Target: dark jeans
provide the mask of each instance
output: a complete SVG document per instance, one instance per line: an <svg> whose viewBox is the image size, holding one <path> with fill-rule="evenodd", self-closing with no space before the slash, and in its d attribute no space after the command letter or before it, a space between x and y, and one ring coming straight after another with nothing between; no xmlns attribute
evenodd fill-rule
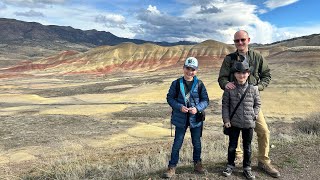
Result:
<svg viewBox="0 0 320 180"><path fill-rule="evenodd" d="M251 145L253 134L253 128L246 129L242 129L235 127L230 127L231 129L229 136L228 158L228 165L233 166L234 168L235 164L234 162L235 160L235 155L240 131L242 131L243 147L244 152L243 159L243 167L250 167L251 163L251 155L252 151L251 149Z"/></svg>
<svg viewBox="0 0 320 180"><path fill-rule="evenodd" d="M171 159L168 166L171 167L176 167L177 164L179 160L179 152L182 146L185 134L188 127L184 128L175 127L175 135L174 142L172 148L171 155ZM193 159L194 163L201 161L201 135L202 127L200 126L201 127L191 128L190 129L193 147Z"/></svg>

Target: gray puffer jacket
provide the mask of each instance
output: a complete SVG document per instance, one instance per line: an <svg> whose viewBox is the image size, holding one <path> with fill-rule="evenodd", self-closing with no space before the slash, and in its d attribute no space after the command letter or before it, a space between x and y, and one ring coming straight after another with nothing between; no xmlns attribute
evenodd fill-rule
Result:
<svg viewBox="0 0 320 180"><path fill-rule="evenodd" d="M258 87L257 86L249 85L247 81L244 85L241 85L235 82L236 88L231 90L225 90L223 94L222 105L222 115L223 121L224 123L231 122L231 126L237 127L240 128L255 128L255 121L258 115L260 109L261 103ZM248 85L250 86L248 91L245 97L238 108L232 119L230 120L231 113L233 112L242 95L245 91Z"/></svg>

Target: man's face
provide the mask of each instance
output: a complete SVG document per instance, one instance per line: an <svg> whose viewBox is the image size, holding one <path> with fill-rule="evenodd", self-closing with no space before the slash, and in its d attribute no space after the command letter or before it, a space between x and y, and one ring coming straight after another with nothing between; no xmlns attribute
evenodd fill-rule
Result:
<svg viewBox="0 0 320 180"><path fill-rule="evenodd" d="M238 31L234 36L234 40L235 46L239 52L244 52L244 53L248 51L248 45L250 41L250 39L247 34L246 32L242 31Z"/></svg>

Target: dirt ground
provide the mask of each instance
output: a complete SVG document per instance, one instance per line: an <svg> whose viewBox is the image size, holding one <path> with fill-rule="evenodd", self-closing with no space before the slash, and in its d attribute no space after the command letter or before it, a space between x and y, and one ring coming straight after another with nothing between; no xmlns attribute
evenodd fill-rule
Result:
<svg viewBox="0 0 320 180"><path fill-rule="evenodd" d="M166 101L166 94L172 81L182 75L178 70L161 71L142 73L126 73L107 75L102 77L84 76L45 77L47 76L6 78L0 79L0 120L0 177L7 179L19 179L20 175L31 171L39 162L58 157L63 157L75 150L86 152L91 150L103 152L107 159L111 160L116 157L134 157L144 154L143 147L147 147L156 153L158 149L151 147L160 145L169 151L172 139L170 135L170 116L171 110ZM310 114L318 112L319 99L314 97L320 97L319 85L315 84L320 79L319 68L319 63L312 69L315 73L309 77L297 68L289 73L280 70L276 61L271 61L271 66L275 71L274 81L266 91L262 92L263 110L269 124L275 147L271 149L271 158L282 174L282 179L319 179L319 161L317 161L319 145L319 137L310 140L295 142L286 140L296 136L295 130L289 131L292 123L303 119ZM207 111L207 122L205 128L205 136L222 140L220 129L222 123L220 119L221 113L221 97L222 93L217 83L217 70L208 70L204 69L198 73L206 86L210 97L210 105ZM198 176L190 174L191 166L182 166L178 171L179 175L175 179L222 179L220 173L223 169L225 160L221 159L212 163L205 163L209 172L209 176ZM143 176L139 179L158 179L164 168L156 172L150 172L150 176ZM272 179L258 170L254 164L254 170L257 174L258 179ZM230 179L243 179L240 170ZM129 148L140 146L137 150L130 153ZM286 139L285 143L278 142L277 138ZM298 77L296 81L291 81L292 76ZM309 82L304 85L300 82Z"/></svg>
<svg viewBox="0 0 320 180"><path fill-rule="evenodd" d="M309 180L320 179L320 173L318 170L320 166L320 162L318 160L318 153L320 145L320 137L318 136L308 137L308 135L302 135L302 137L297 137L297 129L294 128L293 123L274 122L269 124L269 126L272 132L277 132L272 134L271 143L273 148L270 151L270 156L273 164L280 172L282 176L278 179L294 180L307 179ZM193 167L191 162L190 165L177 167L177 174L172 179L230 179L234 180L241 179L245 179L242 173L242 169L241 165L237 166L232 175L227 178L221 174L225 167L227 157L223 160L218 159L209 162L205 159L203 159L204 165L208 172L204 175L200 175L193 173ZM257 179L276 179L271 177L257 167L256 152L254 152L252 159L252 169ZM138 179L162 179L162 175L165 169L160 170L149 175L139 177ZM279 140L284 138L292 138L293 140L289 142L286 142Z"/></svg>

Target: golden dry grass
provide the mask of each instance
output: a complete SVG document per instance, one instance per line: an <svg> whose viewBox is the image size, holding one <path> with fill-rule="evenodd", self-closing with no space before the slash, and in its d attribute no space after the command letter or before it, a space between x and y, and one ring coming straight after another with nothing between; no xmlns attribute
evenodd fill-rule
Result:
<svg viewBox="0 0 320 180"><path fill-rule="evenodd" d="M19 79L19 83L4 79L0 80L2 84L0 88L4 91L0 94L0 101L3 105L0 111L0 117L8 117L0 133L6 137L0 146L0 171L5 173L9 176L3 176L10 180L11 175L18 177L22 173L29 172L23 177L63 179L71 179L96 177L105 179L120 177L126 178L143 175L153 172L159 174L166 166L173 138L170 137L170 109L166 103L166 95L171 82L182 75L180 70L169 70L165 72L150 72L146 74L128 74L116 75L103 79L66 81L65 79L57 79L39 78L23 80ZM271 64L271 68L275 69L274 80L266 90L261 93L264 113L269 123L281 120L292 122L305 117L310 113L319 112L318 108L320 91L316 84L319 77L318 66L310 69L302 67L288 74L284 71L279 71L277 64ZM6 140L14 141L15 134L14 129L5 129L17 126L24 126L27 120L23 119L21 115L39 117L44 118L48 116L57 115L57 119L61 117L67 120L71 117L80 116L79 119L89 119L77 125L79 130L75 129L52 141L17 147L7 147L4 142ZM199 76L205 84L211 101L210 109L207 117L203 141L206 142L203 148L203 157L207 163L219 163L225 161L226 149L226 139L221 137L221 128L220 110L222 91L218 85L217 80L218 70L199 71ZM50 96L39 90L63 91L69 88L80 89L86 85L92 86L98 83L110 83L102 87L102 93L89 92ZM186 171L190 171L191 153L190 135L188 131L185 139L186 144L182 150L181 161L181 166L187 166ZM163 112L159 118L153 116L147 117L138 114L143 112L150 113L158 106ZM100 123L110 124L109 129L102 129L93 122L89 122L96 119ZM28 168L22 170L16 167L23 167L26 162L37 168L31 172ZM55 124L55 118L43 131L64 123ZM314 72L314 76L305 76L306 70ZM89 130L80 130L84 125ZM132 117L125 113L135 113ZM111 134L102 132L109 130ZM66 124L70 129L73 125ZM80 134L76 139L74 134ZM127 83L121 85L122 80ZM136 113L135 110L144 109ZM22 121L17 123L16 118ZM286 65L278 67L286 68ZM291 79L297 76L297 80ZM112 92L120 88L124 89ZM78 119L71 122L76 123Z"/></svg>
<svg viewBox="0 0 320 180"><path fill-rule="evenodd" d="M0 102L6 103L10 102L11 103L21 103L34 104L49 103L53 103L56 101L49 99L51 98L46 98L33 94L0 94Z"/></svg>
<svg viewBox="0 0 320 180"><path fill-rule="evenodd" d="M262 93L263 108L264 112L271 116L279 116L288 117L285 119L289 120L294 117L304 117L307 115L314 113L319 112L318 104L320 104L320 100L315 97L320 97L320 93L319 89L314 89L308 88L304 89L296 88L281 89L281 90L273 88L269 88L269 89Z"/></svg>

